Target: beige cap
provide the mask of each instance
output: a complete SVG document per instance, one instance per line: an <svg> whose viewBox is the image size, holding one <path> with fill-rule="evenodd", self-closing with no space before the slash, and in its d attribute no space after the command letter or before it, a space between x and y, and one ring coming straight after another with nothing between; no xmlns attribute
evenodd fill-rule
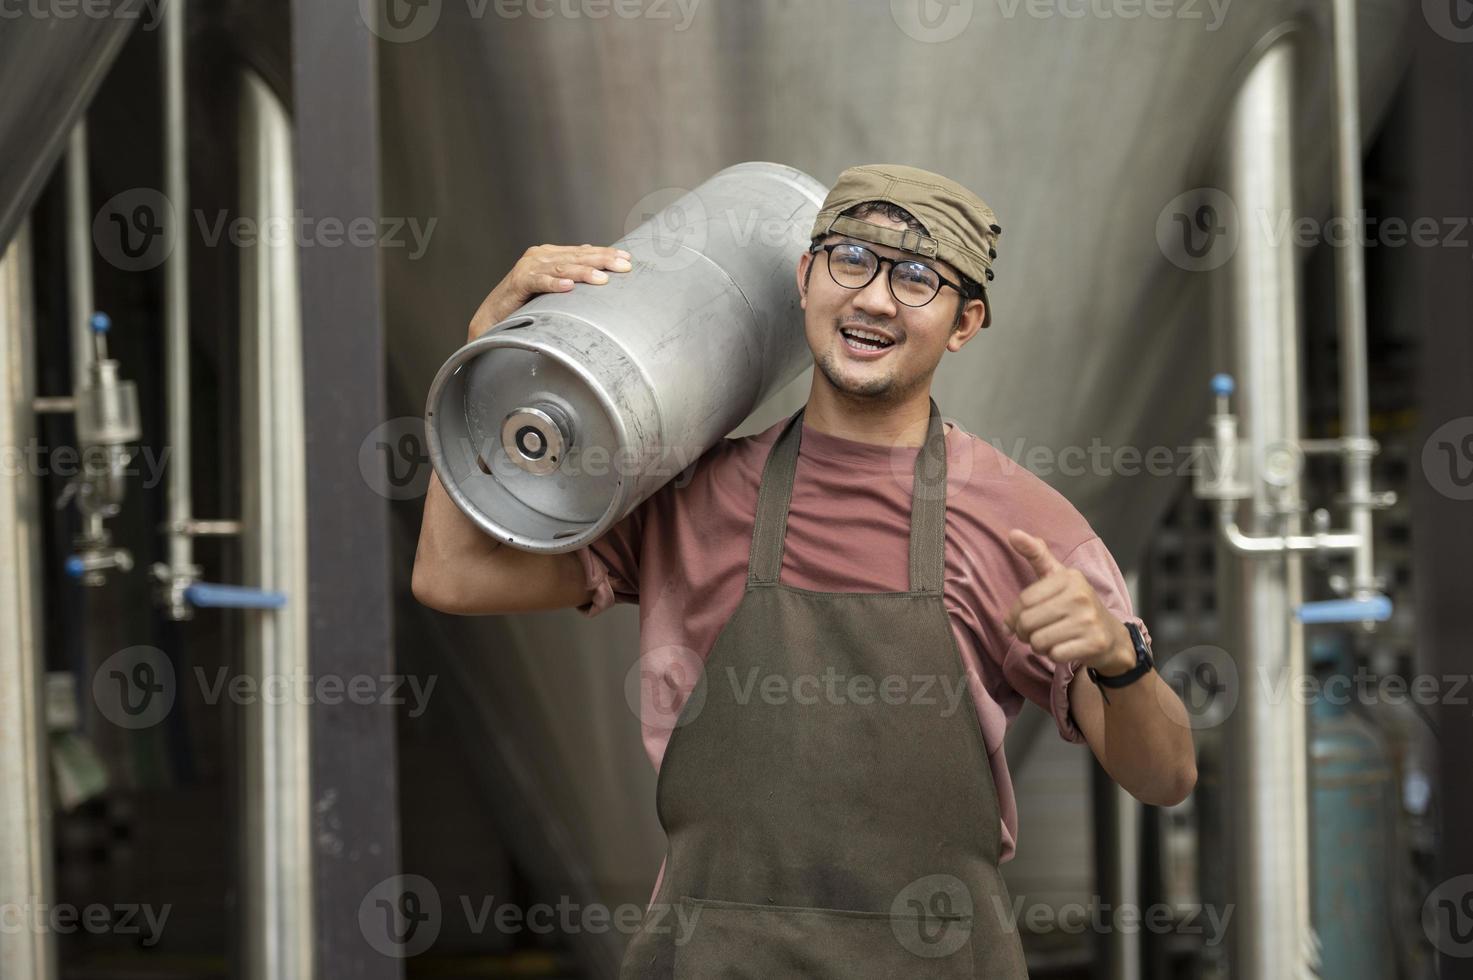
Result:
<svg viewBox="0 0 1473 980"><path fill-rule="evenodd" d="M832 233L890 246L949 263L981 287L981 296L987 307L983 328L992 322L992 308L985 287L993 278L992 266L1001 232L994 211L978 196L949 178L918 168L896 164L871 164L847 168L839 174L816 217L811 240ZM904 208L925 226L927 235L908 229L890 229L841 213L865 201L886 201Z"/></svg>

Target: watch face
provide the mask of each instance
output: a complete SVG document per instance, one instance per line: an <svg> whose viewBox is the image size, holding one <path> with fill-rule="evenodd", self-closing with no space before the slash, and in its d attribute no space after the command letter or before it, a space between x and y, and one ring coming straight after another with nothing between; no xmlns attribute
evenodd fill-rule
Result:
<svg viewBox="0 0 1473 980"><path fill-rule="evenodd" d="M1137 664L1145 663L1154 666L1150 650L1139 627L1133 622L1126 622L1126 626L1131 637L1137 656Z"/></svg>

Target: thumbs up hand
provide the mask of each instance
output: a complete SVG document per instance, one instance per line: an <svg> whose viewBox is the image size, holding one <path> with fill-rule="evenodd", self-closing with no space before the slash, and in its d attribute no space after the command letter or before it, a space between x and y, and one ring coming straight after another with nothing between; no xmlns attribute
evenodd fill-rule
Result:
<svg viewBox="0 0 1473 980"><path fill-rule="evenodd" d="M1009 545L1030 564L1038 579L1022 590L1003 621L1006 629L1038 653L1058 663L1077 661L1080 667L1091 666L1107 675L1121 673L1134 667L1136 660L1131 638L1124 624L1110 612L1082 572L1059 563L1041 539L1015 528L1008 534Z"/></svg>

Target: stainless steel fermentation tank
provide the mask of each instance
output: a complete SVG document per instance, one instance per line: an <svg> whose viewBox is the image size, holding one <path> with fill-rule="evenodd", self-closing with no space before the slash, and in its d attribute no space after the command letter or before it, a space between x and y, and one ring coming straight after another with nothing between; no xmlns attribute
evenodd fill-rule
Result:
<svg viewBox="0 0 1473 980"><path fill-rule="evenodd" d="M568 552L591 542L699 457L810 363L794 273L827 188L801 171L777 163L749 162L727 167L649 216L614 244L631 252L633 269L599 285L577 283L570 292L540 295L448 359L430 387L425 415L430 459L449 495L483 529L517 548L544 553Z"/></svg>

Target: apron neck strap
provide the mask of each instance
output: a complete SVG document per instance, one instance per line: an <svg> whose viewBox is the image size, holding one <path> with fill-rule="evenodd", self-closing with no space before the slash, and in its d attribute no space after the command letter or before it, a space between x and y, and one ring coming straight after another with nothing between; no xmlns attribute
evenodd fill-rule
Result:
<svg viewBox="0 0 1473 980"><path fill-rule="evenodd" d="M945 509L947 458L944 427L935 400L931 399L926 439L916 455L911 507L909 589L916 592L941 592L944 577ZM749 561L748 584L777 584L780 575L788 514L799 452L804 409L799 409L789 420L768 454L760 484Z"/></svg>

